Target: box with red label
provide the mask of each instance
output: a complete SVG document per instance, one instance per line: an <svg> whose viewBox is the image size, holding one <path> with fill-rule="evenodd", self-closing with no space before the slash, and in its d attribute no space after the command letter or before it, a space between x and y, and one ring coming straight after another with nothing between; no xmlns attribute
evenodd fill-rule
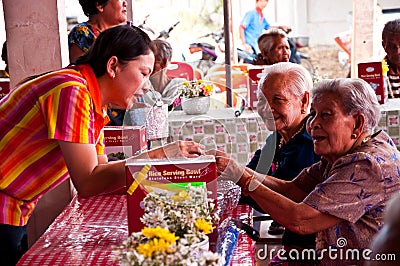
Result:
<svg viewBox="0 0 400 266"><path fill-rule="evenodd" d="M202 156L202 157L190 159L165 159L161 160L137 159L129 159L126 164L126 182L128 190L127 198L128 218L128 226L129 234L140 231L144 226L140 219L144 215L144 210L141 203L145 196L150 192L147 188L159 188L163 187L166 190L173 186L179 186L179 183L205 182L207 190L211 193L207 196L215 201L214 202L217 206L217 192L218 188L216 163L214 157Z"/></svg>
<svg viewBox="0 0 400 266"><path fill-rule="evenodd" d="M249 74L249 93L248 91L249 99L249 109L253 110L257 109L258 97L258 82L260 78L259 79L258 74L260 74L262 72L263 68L252 68L248 70Z"/></svg>
<svg viewBox="0 0 400 266"><path fill-rule="evenodd" d="M120 156L126 158L130 157L134 155L143 151L147 150L147 143L146 130L145 126L105 126L104 129L104 137L106 153L109 157L116 157L123 160Z"/></svg>
<svg viewBox="0 0 400 266"><path fill-rule="evenodd" d="M370 85L374 90L377 96L377 98L380 104L382 104L386 102L388 98L388 91L386 81L384 75L383 76L382 62L369 62L367 63L359 63L358 66L358 77L364 80L370 84Z"/></svg>
<svg viewBox="0 0 400 266"><path fill-rule="evenodd" d="M10 79L8 78L0 78L0 99L1 99L9 93L10 89Z"/></svg>

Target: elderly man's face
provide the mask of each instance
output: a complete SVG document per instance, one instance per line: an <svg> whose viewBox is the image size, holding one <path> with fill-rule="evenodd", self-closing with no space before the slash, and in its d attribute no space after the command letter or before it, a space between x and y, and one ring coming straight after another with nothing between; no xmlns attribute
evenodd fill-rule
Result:
<svg viewBox="0 0 400 266"><path fill-rule="evenodd" d="M383 46L388 57L390 62L397 65L400 65L400 33L395 33L397 34L392 34L387 37L383 44Z"/></svg>
<svg viewBox="0 0 400 266"><path fill-rule="evenodd" d="M262 49L262 51L261 52L265 59L269 64L274 64L280 62L289 62L290 56L290 47L287 38L276 37L273 41L273 44L270 50Z"/></svg>

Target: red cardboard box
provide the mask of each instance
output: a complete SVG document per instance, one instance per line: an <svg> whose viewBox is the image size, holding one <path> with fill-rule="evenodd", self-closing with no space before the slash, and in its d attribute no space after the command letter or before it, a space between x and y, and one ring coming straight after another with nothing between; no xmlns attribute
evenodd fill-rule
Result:
<svg viewBox="0 0 400 266"><path fill-rule="evenodd" d="M249 80L249 93L248 91L249 99L249 109L254 110L258 109L257 108L258 98L258 83L260 78L257 75L261 73L263 69L264 68L252 68L248 70L250 79Z"/></svg>
<svg viewBox="0 0 400 266"><path fill-rule="evenodd" d="M147 141L146 130L145 126L105 126L104 129L104 136L106 152L107 155L120 152L125 154L125 158L131 157L137 153L147 150Z"/></svg>
<svg viewBox="0 0 400 266"><path fill-rule="evenodd" d="M206 182L207 191L210 191L209 198L212 198L217 207L217 192L218 188L216 163L215 162L215 158L206 156L193 159L175 160L171 159L161 160L135 159L128 160L126 164L126 177L127 188L129 188L133 182L134 178L143 168L148 163L151 167L144 179L158 182L162 184L175 183L202 182ZM127 193L128 223L129 234L140 231L144 226L140 219L145 212L141 206L141 202L147 194L147 192L143 186L138 186L131 195Z"/></svg>
<svg viewBox="0 0 400 266"><path fill-rule="evenodd" d="M377 98L380 104L384 104L387 100L388 99L388 95L387 84L386 84L382 69L382 62L370 62L368 63L359 63L358 66L358 77L364 80L370 84L370 85L374 90L377 96Z"/></svg>

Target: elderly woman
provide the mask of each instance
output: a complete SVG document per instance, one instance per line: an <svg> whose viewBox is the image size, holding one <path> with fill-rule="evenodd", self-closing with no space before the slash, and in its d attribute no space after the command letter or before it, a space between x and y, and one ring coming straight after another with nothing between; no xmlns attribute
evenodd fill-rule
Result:
<svg viewBox="0 0 400 266"><path fill-rule="evenodd" d="M139 91L148 80L153 68L154 58L152 43L148 36L139 28L127 26L113 27L102 32L88 53L78 59L75 64L62 69L39 75L22 82L0 101L0 154L2 161L0 168L0 253L2 265L14 265L25 250L23 249L26 238L26 225L39 200L43 195L70 177L79 195L85 197L101 194L125 191L126 178L125 171L125 160L108 164L104 149L104 136L102 129L108 121L106 106L112 102L127 109L131 104L132 95ZM194 156L202 152L198 144L177 142L165 146L142 155L150 158L185 156Z"/></svg>
<svg viewBox="0 0 400 266"><path fill-rule="evenodd" d="M254 65L271 65L280 62L289 62L290 57L291 53L290 47L286 33L282 30L274 28L268 30L264 33L258 38L258 46L260 50L260 53L258 53L254 61Z"/></svg>
<svg viewBox="0 0 400 266"><path fill-rule="evenodd" d="M150 77L150 81L154 89L146 93L144 97L144 101L149 104L153 105L157 99L162 99L163 102L168 105L170 110L173 108L173 104L175 100L179 97L179 89L182 85L182 83L187 79L181 78L171 78L167 76L167 70L172 58L173 50L171 46L168 42L164 40L157 39L152 41L155 47L155 60L153 72Z"/></svg>
<svg viewBox="0 0 400 266"><path fill-rule="evenodd" d="M261 150L257 150L252 159L246 166L258 172L270 175L280 179L290 181L295 177L305 168L320 160L320 157L313 152L313 146L312 139L306 131L305 125L309 109L309 91L312 86L312 80L308 71L303 67L297 64L286 62L275 64L266 68L263 73L264 77L260 79L259 86L259 100L257 108L259 114L266 123L269 130L275 132L267 138L265 146ZM268 231L271 234L283 234L282 239L283 246L288 250L295 248L299 250L305 248L315 248L315 234L301 235L295 233L288 229L284 229L279 223L273 221ZM240 198L242 202L247 203L261 212L260 208L250 196Z"/></svg>
<svg viewBox="0 0 400 266"><path fill-rule="evenodd" d="M249 195L268 213L279 222L294 232L301 234L318 233L317 247L321 252L318 259L323 259L326 264L343 264L348 263L361 265L364 258L363 250L369 247L371 238L383 226L383 211L389 198L400 190L399 170L400 166L400 154L390 137L384 132L380 131L373 134L373 129L377 124L380 114L380 108L373 90L366 82L360 79L336 79L320 81L312 91L310 116L307 122L307 131L311 135L314 145L314 151L322 157L321 161L304 170L292 181L285 181L261 174L240 165L223 153L216 151L217 163L221 178L233 180L239 184L244 192Z"/></svg>

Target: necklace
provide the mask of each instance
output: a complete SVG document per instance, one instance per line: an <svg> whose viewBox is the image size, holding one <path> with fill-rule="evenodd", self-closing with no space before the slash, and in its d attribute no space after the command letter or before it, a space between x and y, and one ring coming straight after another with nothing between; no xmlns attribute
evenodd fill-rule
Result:
<svg viewBox="0 0 400 266"><path fill-rule="evenodd" d="M288 141L289 141L297 135L302 131L305 125L305 123L302 123L302 124L298 131L296 131ZM281 137L278 147L280 150L282 147L286 142L285 142L283 137Z"/></svg>

